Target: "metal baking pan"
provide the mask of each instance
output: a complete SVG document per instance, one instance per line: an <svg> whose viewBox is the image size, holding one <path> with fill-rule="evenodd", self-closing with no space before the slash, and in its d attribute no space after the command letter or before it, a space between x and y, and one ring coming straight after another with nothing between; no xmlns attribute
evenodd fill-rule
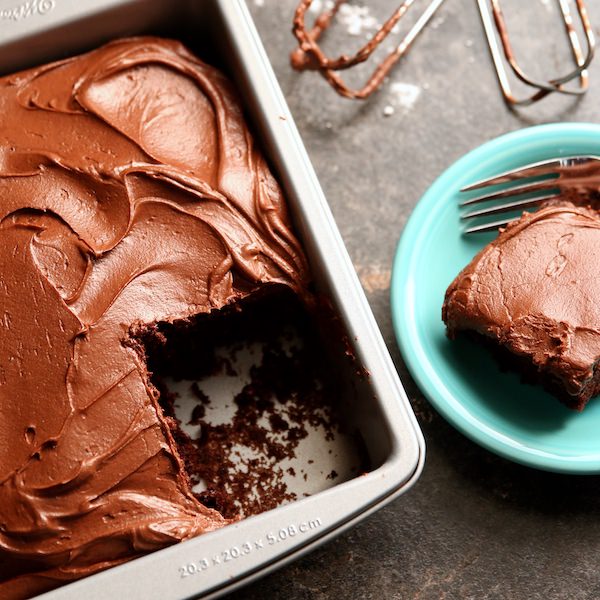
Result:
<svg viewBox="0 0 600 600"><path fill-rule="evenodd" d="M240 0L77 0L0 0L0 73L6 74L18 69L75 54L126 34L155 33L178 37L178 31L193 41L191 49L213 60L230 75L239 90L250 122L282 186L310 263L317 288L331 299L354 346L354 352L368 378L346 365L344 375L348 395L347 410L360 433L373 468L369 473L328 483L307 497L97 574L40 596L49 600L121 597L175 599L198 597L216 597L285 564L345 530L409 488L419 476L425 456L423 438L360 285L244 1Z"/></svg>

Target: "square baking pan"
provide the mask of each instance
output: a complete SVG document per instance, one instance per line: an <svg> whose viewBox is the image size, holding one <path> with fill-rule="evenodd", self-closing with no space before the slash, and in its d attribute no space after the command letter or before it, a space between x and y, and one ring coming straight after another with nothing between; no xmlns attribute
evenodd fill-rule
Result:
<svg viewBox="0 0 600 600"><path fill-rule="evenodd" d="M7 74L18 69L80 53L120 36L149 33L181 38L191 49L228 72L240 94L249 122L283 188L297 230L307 254L317 290L330 299L352 345L360 369L350 365L338 347L331 346L331 359L343 377L344 405L363 442L371 467L367 473L331 481L312 495L97 574L40 596L47 599L148 598L174 599L218 596L287 563L346 529L408 489L421 473L425 453L423 438L374 319L244 1L240 0L199 0L190 2L169 0L0 0L0 74Z"/></svg>

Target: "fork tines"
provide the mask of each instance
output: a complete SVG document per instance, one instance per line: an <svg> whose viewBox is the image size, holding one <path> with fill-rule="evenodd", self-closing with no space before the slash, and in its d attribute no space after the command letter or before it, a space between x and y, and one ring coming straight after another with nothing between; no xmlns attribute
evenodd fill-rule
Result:
<svg viewBox="0 0 600 600"><path fill-rule="evenodd" d="M508 199L511 201L498 204L493 203L489 206L472 210L461 215L461 220L465 221L510 212L523 210L560 196L560 189L557 185L558 175L541 180L537 179L524 184L521 179L513 178L512 183L518 182L518 184L496 191L465 200L460 205L461 207L477 205L494 200ZM471 233L496 229L509 223L514 218L509 218L488 224L466 228L465 233ZM501 182L509 181L505 175ZM472 189L483 189L483 184L477 187ZM499 183L492 183L493 187ZM494 182L500 178L494 178Z"/></svg>
<svg viewBox="0 0 600 600"><path fill-rule="evenodd" d="M596 156L572 156L540 161L481 180L462 188L460 192L482 191L479 195L468 198L460 203L461 207L469 206L502 199L511 200L501 204L494 204L464 213L460 218L466 221L516 211L538 205L559 196L567 181L588 174L592 170L597 170L600 158ZM517 217L513 217L470 227L464 233L490 231L507 224Z"/></svg>
<svg viewBox="0 0 600 600"><path fill-rule="evenodd" d="M460 192L466 192L478 189L512 182L517 180L519 181L536 177L552 175L558 176L556 169L564 165L567 159L561 158L541 161L529 164L527 166L507 171L489 178L483 179L462 188Z"/></svg>

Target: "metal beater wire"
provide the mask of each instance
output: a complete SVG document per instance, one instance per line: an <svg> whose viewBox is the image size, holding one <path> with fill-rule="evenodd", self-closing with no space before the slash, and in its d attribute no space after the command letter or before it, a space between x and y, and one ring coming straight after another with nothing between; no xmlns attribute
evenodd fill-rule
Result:
<svg viewBox="0 0 600 600"><path fill-rule="evenodd" d="M405 0L369 41L352 56L342 55L336 58L328 58L318 44L319 37L329 26L345 0L335 0L332 8L319 15L312 29L307 31L305 15L314 0L302 0L296 9L293 25L293 32L300 45L291 55L292 66L298 70L318 70L333 88L342 96L355 99L365 99L378 89L393 66L409 49L416 38L445 0L432 0L402 41L386 57L376 68L364 86L357 90L351 89L336 72L354 66L367 60L376 49L388 36L396 25L416 0Z"/></svg>
<svg viewBox="0 0 600 600"><path fill-rule="evenodd" d="M574 0L586 40L586 53L584 57L578 34L575 29L569 0L557 0L570 44L576 68L567 74L544 82L528 76L517 61L511 45L506 24L500 5L500 0L477 0L486 36L501 89L507 104L515 106L525 106L530 105L552 93L575 95L582 95L588 90L589 80L587 69L594 57L595 40L592 26L590 22L584 0ZM507 71L505 67L506 61L516 78L535 90L532 95L518 100L512 91ZM579 88L568 88L564 85L577 78L579 79Z"/></svg>

